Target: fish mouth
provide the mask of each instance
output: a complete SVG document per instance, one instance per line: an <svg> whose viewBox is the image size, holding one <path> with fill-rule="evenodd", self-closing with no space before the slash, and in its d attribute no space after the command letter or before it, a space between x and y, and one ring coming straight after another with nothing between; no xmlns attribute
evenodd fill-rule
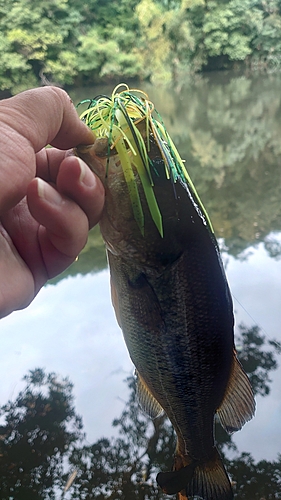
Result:
<svg viewBox="0 0 281 500"><path fill-rule="evenodd" d="M97 175L103 184L105 179L105 166L107 155L103 155L105 144L96 144L97 140L94 144L88 145L80 145L73 149L73 153L84 161L88 166L93 173Z"/></svg>
<svg viewBox="0 0 281 500"><path fill-rule="evenodd" d="M91 156L95 155L96 156L103 159L108 157L111 156L117 155L117 152L115 146L114 148L110 148L109 140L106 138L96 138L94 144L88 145L80 145L76 148L77 150L78 155L82 154L91 154Z"/></svg>
<svg viewBox="0 0 281 500"><path fill-rule="evenodd" d="M80 103L88 103L88 107L80 116L86 125L96 134L97 138L91 148L78 147L78 155L84 155L87 163L86 154L94 155L100 158L103 163L106 161L105 177L107 177L109 168L109 159L118 155L128 191L134 216L140 231L143 236L145 220L143 203L141 199L143 194L154 224L162 239L164 235L162 215L154 189L157 183L157 174L155 179L154 173L158 174L157 165L163 167L166 179L175 183L179 180L190 187L211 231L213 231L208 215L198 195L181 158L159 115L155 110L153 104L145 93L139 90L130 90L126 84L120 84L113 91L111 96L97 96L93 99L88 99ZM94 171L94 158L92 158ZM120 87L125 87L121 92Z"/></svg>

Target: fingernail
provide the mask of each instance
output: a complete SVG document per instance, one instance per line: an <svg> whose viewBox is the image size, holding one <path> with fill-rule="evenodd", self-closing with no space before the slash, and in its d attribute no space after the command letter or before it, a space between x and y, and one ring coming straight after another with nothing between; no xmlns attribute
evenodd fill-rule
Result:
<svg viewBox="0 0 281 500"><path fill-rule="evenodd" d="M83 161L79 158L76 159L78 160L80 167L80 171L79 182L83 184L88 187L92 187L95 186L96 182L94 174L92 174L90 170Z"/></svg>
<svg viewBox="0 0 281 500"><path fill-rule="evenodd" d="M60 205L62 203L63 199L61 195L51 186L46 183L42 179L38 178L37 180L38 192L39 197L47 201L52 204L56 205Z"/></svg>

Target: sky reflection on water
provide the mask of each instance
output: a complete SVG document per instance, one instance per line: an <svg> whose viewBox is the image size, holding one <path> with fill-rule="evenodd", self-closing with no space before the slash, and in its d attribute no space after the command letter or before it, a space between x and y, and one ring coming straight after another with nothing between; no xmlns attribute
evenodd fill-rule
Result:
<svg viewBox="0 0 281 500"><path fill-rule="evenodd" d="M259 244L256 248L249 248L251 254L246 261L238 261L229 256L226 271L233 297L236 326L242 322L247 326L255 324L259 325L262 334L269 340L273 338L281 342L281 310L280 306L281 300L281 261L270 258L264 249L263 244ZM272 381L270 395L266 397L257 396L257 408L255 418L250 422L239 432L234 435L233 439L238 447L239 451L250 451L257 460L267 459L274 460L281 449L281 366L277 370L271 373L270 377ZM277 236L281 241L281 233Z"/></svg>
<svg viewBox="0 0 281 500"><path fill-rule="evenodd" d="M223 241L228 250L222 252L233 297L237 326L242 322L249 328L256 323L268 340L274 338L281 342L281 259L281 180L280 173L281 159L280 136L280 77L248 78L228 78L224 75L210 77L187 87L180 94L162 89L147 88L174 139L187 163L190 173L215 226L216 233ZM92 443L101 437L114 435L116 429L111 426L112 420L120 415L128 398L129 390L124 380L134 371L111 305L109 287L109 271L104 269L105 261L100 237L94 235L77 263L54 285L47 285L26 310L16 312L1 321L0 376L4 382L0 386L0 406L15 397L23 386L21 379L28 371L38 367L66 376L73 382L76 411L82 416L88 443ZM257 398L256 417L233 437L239 452L249 451L256 460L275 460L281 448L281 367L271 373L270 396ZM87 89L81 97L92 97L101 91Z"/></svg>
<svg viewBox="0 0 281 500"><path fill-rule="evenodd" d="M21 387L20 380L28 370L38 367L46 368L47 372L53 371L63 376L68 376L74 384L77 412L83 416L87 438L91 441L105 435L111 435L111 422L119 413L127 394L127 389L123 381L132 371L132 366L128 357L120 329L116 323L109 296L109 272L105 270L93 275L70 277L55 285L49 285L42 290L28 309L14 313L1 321L1 357L0 368L5 384L0 384L0 400L2 404L17 394Z"/></svg>
<svg viewBox="0 0 281 500"><path fill-rule="evenodd" d="M109 274L107 270L94 274L70 277L60 282L55 286L49 285L43 289L28 309L14 313L1 321L1 352L0 373L5 383L0 386L0 400L2 404L16 395L21 387L20 379L28 370L38 367L69 377L74 384L77 412L82 415L88 442L92 442L100 437L113 435L112 420L120 414L128 395L128 390L124 381L128 375L133 374L133 366L130 361L121 332L116 322L109 295ZM249 326L253 324L250 314L269 339L274 338L281 341L281 310L279 306L281 293L280 279L281 273L281 261L271 259L261 244L256 248L251 248L251 254L246 261L239 261L231 256L227 258L226 270L231 290L234 296L234 307L236 315L236 326L241 322ZM252 453L255 459L275 459L281 448L281 366L272 375L271 394L267 397L258 396L256 417L239 432L234 435L234 441L238 446L239 451L247 451Z"/></svg>

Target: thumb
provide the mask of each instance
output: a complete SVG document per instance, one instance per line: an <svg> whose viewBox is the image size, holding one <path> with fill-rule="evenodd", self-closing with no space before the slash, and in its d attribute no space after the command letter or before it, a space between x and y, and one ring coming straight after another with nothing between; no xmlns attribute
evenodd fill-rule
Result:
<svg viewBox="0 0 281 500"><path fill-rule="evenodd" d="M94 135L79 118L72 102L67 93L61 89L54 87L45 87L27 91L11 98L0 101L0 125L1 129L0 144L1 155L0 160L0 214L15 205L25 196L28 184L36 174L36 160L35 153L41 149L49 143L61 149L67 149L80 144L89 144L94 142Z"/></svg>

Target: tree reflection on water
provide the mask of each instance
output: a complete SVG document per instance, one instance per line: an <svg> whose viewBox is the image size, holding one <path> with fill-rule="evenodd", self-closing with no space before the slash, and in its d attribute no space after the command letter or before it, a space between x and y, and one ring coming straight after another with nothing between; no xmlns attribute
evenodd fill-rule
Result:
<svg viewBox="0 0 281 500"><path fill-rule="evenodd" d="M0 487L1 499L33 500L53 498L56 487L61 485L61 479L63 472L63 460L69 456L71 448L84 438L82 419L77 415L73 404L72 385L68 379L60 379L55 373L45 374L41 368L30 371L24 378L26 385L25 389L19 393L15 401L10 401L1 408L2 425L0 427Z"/></svg>
<svg viewBox="0 0 281 500"><path fill-rule="evenodd" d="M226 72L218 74L214 73L204 77L197 75L192 83L189 79L179 92L174 88L166 87L154 87L147 83L142 83L141 88L146 91L160 113L169 133L176 145L202 201L210 216L217 238L223 239L223 245L228 254L243 260L249 247L262 243L267 253L273 258L281 258L281 244L277 236L281 231L281 149L280 145L281 127L281 99L280 92L281 74L262 77L258 75L249 77L230 74ZM68 275L83 274L105 268L106 264L104 246L97 228L90 235L89 242L76 263L68 270L53 281L59 281ZM74 102L106 92L111 93L110 89L88 88L80 91L79 96L72 95Z"/></svg>
<svg viewBox="0 0 281 500"><path fill-rule="evenodd" d="M0 428L0 494L2 500L46 499L64 498L80 500L84 499L157 500L168 498L156 485L155 476L158 471L171 468L175 446L175 436L168 419L164 416L152 421L139 409L135 396L134 377L126 379L130 389L130 396L120 416L113 421L113 426L118 429L118 436L113 438L102 438L92 444L87 444L83 430L82 420L76 413L74 405L71 382L67 379L62 379L54 373L47 374L41 369L31 370L24 378L26 386L14 400L1 407L2 424ZM263 498L267 500L280 498L281 484L281 456L275 462L263 461L256 463L250 453L240 454L230 436L216 422L216 441L234 485L236 499L259 500ZM277 356L280 352L280 346L274 341L267 341L257 326L248 328L241 324L239 328L238 346L240 359L250 378L255 393L266 397L270 391L270 372L277 368ZM74 472L76 476L72 485L64 491L69 475ZM228 458L230 449L234 458Z"/></svg>

